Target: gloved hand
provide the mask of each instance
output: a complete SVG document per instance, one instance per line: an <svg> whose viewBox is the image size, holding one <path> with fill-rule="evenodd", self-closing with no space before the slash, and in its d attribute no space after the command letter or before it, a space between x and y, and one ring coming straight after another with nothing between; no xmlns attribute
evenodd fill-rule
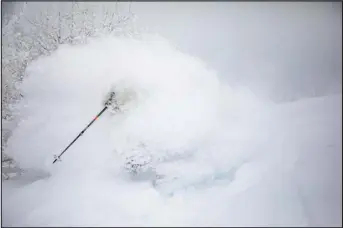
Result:
<svg viewBox="0 0 343 228"><path fill-rule="evenodd" d="M106 97L106 99L104 101L104 106L108 106L106 107L113 109L111 110L118 111L119 109L119 108L115 92L114 91L110 91Z"/></svg>
<svg viewBox="0 0 343 228"><path fill-rule="evenodd" d="M103 103L103 105L108 107L110 112L114 114L118 112L124 113L135 106L135 102L137 101L137 95L135 91L128 87L122 87L112 86L109 92L108 93L105 97Z"/></svg>

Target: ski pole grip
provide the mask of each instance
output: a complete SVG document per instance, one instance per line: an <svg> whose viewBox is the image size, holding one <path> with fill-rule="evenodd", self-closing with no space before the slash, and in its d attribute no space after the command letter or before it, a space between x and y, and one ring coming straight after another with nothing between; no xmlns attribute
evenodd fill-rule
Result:
<svg viewBox="0 0 343 228"><path fill-rule="evenodd" d="M105 106L109 106L112 105L113 101L114 103L115 96L115 92L111 92L109 96L109 97L105 103Z"/></svg>

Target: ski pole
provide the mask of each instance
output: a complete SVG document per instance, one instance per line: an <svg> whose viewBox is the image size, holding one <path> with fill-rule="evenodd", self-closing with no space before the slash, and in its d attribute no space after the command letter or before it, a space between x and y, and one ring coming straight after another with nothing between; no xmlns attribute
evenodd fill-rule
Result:
<svg viewBox="0 0 343 228"><path fill-rule="evenodd" d="M106 101L105 106L98 114L79 134L58 156L55 156L55 161L54 159L53 164L58 160L60 160L60 158L69 148L79 137L83 135L83 134L98 118L105 112L109 105L111 105L113 101L117 105L116 101L115 100L115 93L111 91L109 99ZM116 109L118 109L118 106L116 106Z"/></svg>
<svg viewBox="0 0 343 228"><path fill-rule="evenodd" d="M60 158L69 148L80 136L82 136L85 131L99 118L108 107L109 106L105 106L97 116L85 127L73 141L60 153L61 154L57 156L53 162L53 165L57 160L61 159Z"/></svg>

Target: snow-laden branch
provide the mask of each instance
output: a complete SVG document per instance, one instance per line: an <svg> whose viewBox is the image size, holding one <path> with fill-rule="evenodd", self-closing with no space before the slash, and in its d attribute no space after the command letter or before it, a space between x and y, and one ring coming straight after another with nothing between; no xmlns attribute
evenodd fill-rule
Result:
<svg viewBox="0 0 343 228"><path fill-rule="evenodd" d="M25 2L19 11L10 18L3 27L2 32L2 79L3 83L2 96L2 117L9 121L16 121L15 113L13 109L13 104L17 103L22 97L17 85L24 79L26 66L32 61L43 55L49 55L61 45L76 45L86 43L89 38L105 35L132 35L133 28L129 23L134 14L124 15L120 14L117 3L84 3L76 2L54 3L44 4L46 3ZM2 134L2 150L4 149L7 140L10 134ZM3 133L13 130L5 127L2 130Z"/></svg>

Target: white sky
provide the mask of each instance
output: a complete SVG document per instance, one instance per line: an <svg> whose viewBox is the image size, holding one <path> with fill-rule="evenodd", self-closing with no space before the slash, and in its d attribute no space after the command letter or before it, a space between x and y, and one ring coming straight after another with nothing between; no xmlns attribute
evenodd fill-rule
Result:
<svg viewBox="0 0 343 228"><path fill-rule="evenodd" d="M257 91L272 94L274 90L279 92L285 90L294 93L308 90L313 87L328 92L337 88L337 83L341 83L342 41L342 22L341 3L309 3L285 2L275 3L269 2L243 3L233 2L145 2L139 3L134 1L131 5L131 10L138 15L138 23L147 27L151 31L155 31L170 39L184 51L199 56L219 72L220 76L234 83L249 85Z"/></svg>
<svg viewBox="0 0 343 228"><path fill-rule="evenodd" d="M221 78L227 80L233 85L246 85L258 95L267 96L275 100L288 100L298 97L329 94L341 91L342 75L342 3L318 2L176 2L125 2L117 5L127 12L131 3L131 11L138 16L138 25L144 27L150 31L158 33L170 40L183 51L201 58L211 67L215 69ZM4 5L5 12L11 11L12 5ZM103 3L110 7L115 7L116 3Z"/></svg>

